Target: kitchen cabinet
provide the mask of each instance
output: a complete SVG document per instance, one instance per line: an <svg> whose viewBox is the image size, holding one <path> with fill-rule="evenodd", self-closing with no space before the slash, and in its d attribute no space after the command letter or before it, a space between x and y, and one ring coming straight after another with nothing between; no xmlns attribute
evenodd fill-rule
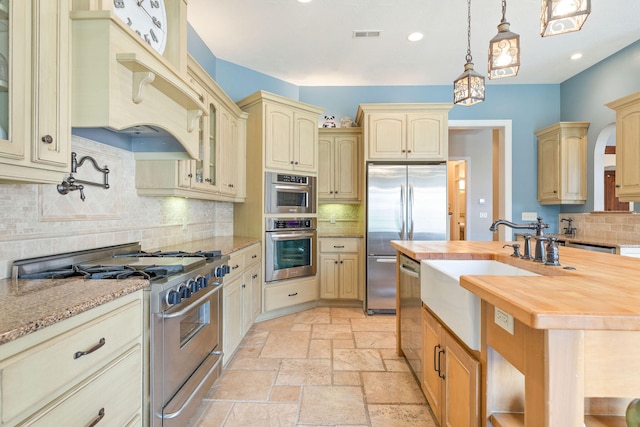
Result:
<svg viewBox="0 0 640 427"><path fill-rule="evenodd" d="M303 173L309 175L316 175L318 170L318 118L323 110L313 106L262 91L258 92L237 102L241 109L249 113L254 132L248 142L250 149L264 150L264 162L262 166L265 170Z"/></svg>
<svg viewBox="0 0 640 427"><path fill-rule="evenodd" d="M640 90L627 96L607 104L605 106L615 110L616 114L616 195L620 201L640 201L640 170L637 165L640 164Z"/></svg>
<svg viewBox="0 0 640 427"><path fill-rule="evenodd" d="M480 401L479 397L480 379L479 362L461 346L455 338L431 313L427 308L423 307L422 311L423 337L423 365L421 384L423 391L432 410L440 425L458 427L478 426L480 417L479 409Z"/></svg>
<svg viewBox="0 0 640 427"><path fill-rule="evenodd" d="M139 195L154 196L177 196L208 200L243 202L245 197L246 167L245 159L246 131L246 114L241 111L197 63L190 56L188 72L191 84L196 90L199 97L207 107L207 114L199 118L198 159L192 160L136 160L136 185Z"/></svg>
<svg viewBox="0 0 640 427"><path fill-rule="evenodd" d="M362 161L360 156L361 148L361 128L321 128L319 132L318 153L319 151L318 178L317 183L319 200L322 201L335 203L360 201L360 165Z"/></svg>
<svg viewBox="0 0 640 427"><path fill-rule="evenodd" d="M0 180L40 183L61 183L65 173L70 172L71 150L70 111L71 83L71 28L69 18L70 0L48 0L28 1L12 0L0 3L0 70L0 103Z"/></svg>
<svg viewBox="0 0 640 427"><path fill-rule="evenodd" d="M267 312L283 309L305 303L309 303L318 299L318 288L316 276L299 279L293 279L280 282L272 282L264 287L264 311Z"/></svg>
<svg viewBox="0 0 640 427"><path fill-rule="evenodd" d="M446 161L448 156L448 112L453 104L360 104L355 121L364 129L365 153L365 160L418 161Z"/></svg>
<svg viewBox="0 0 640 427"><path fill-rule="evenodd" d="M143 306L143 291L139 291L110 302L38 331L0 346L0 381L3 392L0 396L1 425L12 426L17 424L39 426L68 425L87 425L101 418L107 425L142 425L143 411L143 385L146 381L143 363L143 332L146 328Z"/></svg>
<svg viewBox="0 0 640 427"><path fill-rule="evenodd" d="M262 268L261 244L257 243L246 248L232 253L229 260L230 272L224 278L223 297L223 365L230 360L243 338L251 327L261 310Z"/></svg>
<svg viewBox="0 0 640 427"><path fill-rule="evenodd" d="M360 254L360 239L354 238L319 238L320 254L320 299L360 299L360 278L363 275L360 273L361 263L359 262Z"/></svg>
<svg viewBox="0 0 640 427"><path fill-rule="evenodd" d="M582 122L560 122L535 132L538 140L538 200L542 205L555 204L584 204L586 200L586 176L587 172L586 163L587 131L590 123Z"/></svg>

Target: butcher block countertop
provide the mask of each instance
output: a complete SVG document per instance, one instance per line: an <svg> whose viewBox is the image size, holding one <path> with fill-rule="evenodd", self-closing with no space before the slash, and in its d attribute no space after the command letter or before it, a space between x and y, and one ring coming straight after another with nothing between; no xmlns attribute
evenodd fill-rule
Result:
<svg viewBox="0 0 640 427"><path fill-rule="evenodd" d="M640 330L640 259L563 247L559 247L559 259L561 266L547 266L527 260L511 257L512 248L502 246L512 242L440 241L392 241L391 245L399 251L416 260L437 259L492 259L540 274L539 276L461 276L460 285L489 303L509 313L529 327L537 329L595 330Z"/></svg>

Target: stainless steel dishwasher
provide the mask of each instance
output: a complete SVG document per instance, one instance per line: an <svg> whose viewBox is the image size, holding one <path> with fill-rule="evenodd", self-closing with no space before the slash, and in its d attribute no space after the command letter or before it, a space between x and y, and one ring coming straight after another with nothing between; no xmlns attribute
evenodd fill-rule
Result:
<svg viewBox="0 0 640 427"><path fill-rule="evenodd" d="M410 365L413 372L420 382L421 375L422 345L422 330L421 309L422 303L420 293L421 288L420 281L420 263L402 254L399 259L400 267L399 287L400 309L400 337L401 349Z"/></svg>

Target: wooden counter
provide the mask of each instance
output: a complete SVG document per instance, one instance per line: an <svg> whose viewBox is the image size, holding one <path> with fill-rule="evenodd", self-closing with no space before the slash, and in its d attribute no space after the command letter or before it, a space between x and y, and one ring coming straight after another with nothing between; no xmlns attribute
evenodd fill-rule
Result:
<svg viewBox="0 0 640 427"><path fill-rule="evenodd" d="M622 415L629 398L640 397L640 357L636 357L640 336L640 260L564 247L559 248L560 266L546 266L510 256L512 248L503 248L504 242L415 242L393 241L391 246L415 259L493 259L535 272L541 276L461 276L460 285L482 298L482 340L480 361L482 368L482 420L487 423L492 414L508 412L525 414L518 417L493 417L500 420L499 425L516 425L554 427L580 427L592 424L592 417L585 418L585 413ZM494 318L496 308L514 317L514 331L509 332L497 325ZM611 417L611 423L601 425L618 425L621 417Z"/></svg>

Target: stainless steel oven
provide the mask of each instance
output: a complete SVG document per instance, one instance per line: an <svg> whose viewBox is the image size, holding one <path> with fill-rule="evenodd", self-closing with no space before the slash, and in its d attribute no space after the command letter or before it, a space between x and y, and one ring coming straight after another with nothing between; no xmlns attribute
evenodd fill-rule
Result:
<svg viewBox="0 0 640 427"><path fill-rule="evenodd" d="M266 172L265 195L265 209L268 214L291 213L316 214L316 177L286 174L271 172Z"/></svg>
<svg viewBox="0 0 640 427"><path fill-rule="evenodd" d="M317 247L316 218L267 218L266 230L266 243L265 278L266 282L316 275L316 253Z"/></svg>

